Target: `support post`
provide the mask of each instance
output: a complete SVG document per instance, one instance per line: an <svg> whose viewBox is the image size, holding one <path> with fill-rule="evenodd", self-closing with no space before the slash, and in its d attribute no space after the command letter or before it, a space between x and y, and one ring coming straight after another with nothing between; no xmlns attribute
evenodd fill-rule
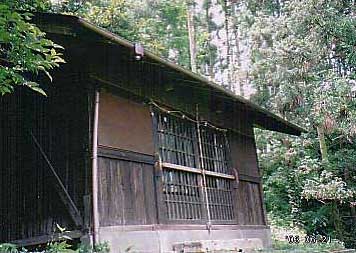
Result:
<svg viewBox="0 0 356 253"><path fill-rule="evenodd" d="M99 222L98 199L98 158L97 154L98 146L98 137L99 105L100 93L99 91L95 91L95 99L94 112L93 127L92 150L92 186L93 220L93 246L95 246L99 241L99 227L100 223Z"/></svg>

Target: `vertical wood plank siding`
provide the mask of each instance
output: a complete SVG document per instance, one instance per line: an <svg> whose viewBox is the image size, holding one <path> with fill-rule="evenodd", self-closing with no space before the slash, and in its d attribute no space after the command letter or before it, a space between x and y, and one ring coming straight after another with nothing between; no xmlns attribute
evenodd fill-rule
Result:
<svg viewBox="0 0 356 253"><path fill-rule="evenodd" d="M22 133L20 130L23 123L22 119L21 100L21 93L18 93L18 96L11 99L7 97L0 97L0 125L1 129L0 134L0 210L0 241L6 238L12 238L18 235L22 229L19 220L21 209L21 201L22 203L20 187L22 179L21 174L16 168L21 167L22 163L22 158L18 155L21 151L21 141L23 138Z"/></svg>
<svg viewBox="0 0 356 253"><path fill-rule="evenodd" d="M265 225L264 217L261 200L260 193L261 195L259 184L245 181L240 181L237 191L237 206L236 206L238 225Z"/></svg>
<svg viewBox="0 0 356 253"><path fill-rule="evenodd" d="M256 154L255 143L252 126L249 132L250 136L235 134L230 133L229 138L230 147L232 155L232 162L233 166L237 169L240 174L256 178L260 178L260 172L258 167L258 163Z"/></svg>
<svg viewBox="0 0 356 253"><path fill-rule="evenodd" d="M6 242L38 236L52 234L56 228L56 223L67 229L76 229L73 222L53 186L53 176L35 144L28 133L31 130L55 168L64 185L78 208L83 214L83 196L88 193L86 187L86 173L85 169L87 142L87 103L85 95L78 90L78 84L82 81L79 73L71 75L68 71L69 80L51 85L51 90L46 97L19 87L14 94L0 97L0 242Z"/></svg>
<svg viewBox="0 0 356 253"><path fill-rule="evenodd" d="M99 157L99 199L100 226L121 225L136 225L155 224L157 214L156 210L154 186L154 170L153 165L142 163L104 157Z"/></svg>

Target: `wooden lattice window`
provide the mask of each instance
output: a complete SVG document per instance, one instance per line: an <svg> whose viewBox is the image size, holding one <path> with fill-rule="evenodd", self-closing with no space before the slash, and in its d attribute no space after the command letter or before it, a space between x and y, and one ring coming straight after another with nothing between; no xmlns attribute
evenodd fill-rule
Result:
<svg viewBox="0 0 356 253"><path fill-rule="evenodd" d="M198 123L193 121L162 112L155 112L157 125L158 148L162 164L163 174L163 200L166 210L168 220L196 220L229 221L234 220L233 201L232 194L234 178L231 172L229 148L225 132L212 127L207 124Z"/></svg>
<svg viewBox="0 0 356 253"><path fill-rule="evenodd" d="M165 169L163 173L163 185L164 199L167 209L168 219L173 220L198 220L202 219L201 200L201 195L199 187L198 179L198 174L181 171L177 170L169 169Z"/></svg>
<svg viewBox="0 0 356 253"><path fill-rule="evenodd" d="M179 118L166 115L167 114L158 114L158 125L158 135L159 149L161 157L164 162L168 162L174 164L190 167L196 167L196 154L197 150L194 147L196 128L193 122L180 120Z"/></svg>
<svg viewBox="0 0 356 253"><path fill-rule="evenodd" d="M206 184L208 196L208 200L211 219L214 220L234 220L234 215L232 195L232 184L231 179L221 178L217 177L207 176L206 179Z"/></svg>
<svg viewBox="0 0 356 253"><path fill-rule="evenodd" d="M227 140L224 132L219 131L208 127L201 127L201 133L202 151L201 164L205 170L226 174L229 174L229 163L227 151L228 151Z"/></svg>

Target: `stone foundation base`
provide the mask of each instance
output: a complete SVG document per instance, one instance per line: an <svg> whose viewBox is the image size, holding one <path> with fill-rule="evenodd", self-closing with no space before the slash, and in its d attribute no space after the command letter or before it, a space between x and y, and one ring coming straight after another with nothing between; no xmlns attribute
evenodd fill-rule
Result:
<svg viewBox="0 0 356 253"><path fill-rule="evenodd" d="M256 248L260 248L262 246L266 248L271 246L270 229L265 226L220 226L212 229L210 232L199 225L199 230L193 226L185 226L174 225L170 226L123 226L101 227L99 234L99 240L102 242L108 242L112 253L120 253L129 252L162 253L173 252L173 245L178 245L181 243L197 242L198 241L219 240L224 241L230 245L229 240L244 239L250 238L254 240L241 240L240 248L243 248L245 244L251 248L251 243L255 240L258 241ZM235 246L238 247L237 243Z"/></svg>

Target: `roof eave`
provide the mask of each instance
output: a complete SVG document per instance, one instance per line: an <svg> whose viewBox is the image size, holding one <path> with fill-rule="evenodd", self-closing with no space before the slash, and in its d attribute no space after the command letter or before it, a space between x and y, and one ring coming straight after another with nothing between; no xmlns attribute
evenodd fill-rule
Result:
<svg viewBox="0 0 356 253"><path fill-rule="evenodd" d="M218 92L220 92L229 97L233 100L239 103L243 104L250 109L265 117L265 118L275 122L274 127L271 127L270 124L266 124L262 121L256 120L254 123L257 127L274 131L277 131L289 134L295 135L299 135L304 132L308 132L306 130L290 122L289 122L277 115L272 113L265 109L255 104L241 96L237 95L230 91L200 75L193 72L185 68L167 60L160 57L153 53L148 50L145 50L145 56L156 62L185 75L193 79L198 81L203 84L209 86ZM125 47L132 49L135 45L133 43L116 35L85 20L81 18L75 16L65 15L60 15L56 15L70 19L81 26L94 32L99 35L103 37L107 40Z"/></svg>

